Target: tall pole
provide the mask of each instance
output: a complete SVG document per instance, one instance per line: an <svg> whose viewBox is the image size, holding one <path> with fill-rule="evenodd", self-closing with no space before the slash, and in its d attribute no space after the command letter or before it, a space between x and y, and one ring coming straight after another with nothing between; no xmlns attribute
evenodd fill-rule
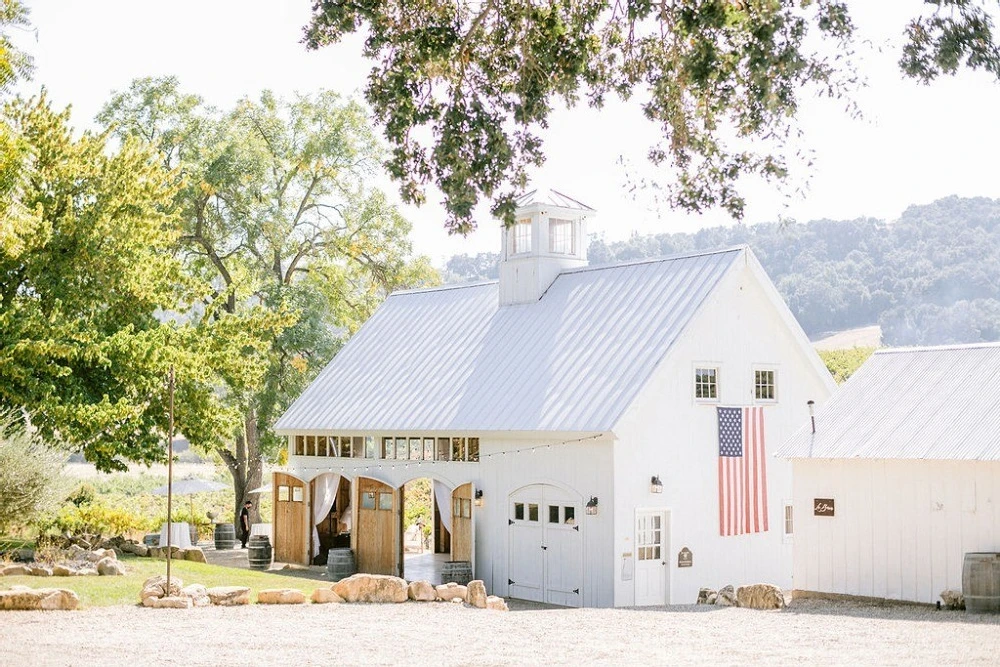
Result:
<svg viewBox="0 0 1000 667"><path fill-rule="evenodd" d="M166 565L166 586L165 595L170 596L172 541L172 471L173 449L174 419L174 368L171 364L169 375L169 412L168 441L168 478L167 509L167 542Z"/></svg>

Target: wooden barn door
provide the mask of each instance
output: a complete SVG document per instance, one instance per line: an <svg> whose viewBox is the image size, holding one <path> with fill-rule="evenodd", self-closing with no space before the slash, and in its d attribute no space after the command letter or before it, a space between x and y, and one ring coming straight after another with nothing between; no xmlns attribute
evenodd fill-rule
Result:
<svg viewBox="0 0 1000 667"><path fill-rule="evenodd" d="M402 544L399 539L401 498L399 493L390 486L376 480L360 477L357 482L358 490L358 498L355 522L356 529L355 548L358 572L372 574L398 575L401 562L398 554Z"/></svg>
<svg viewBox="0 0 1000 667"><path fill-rule="evenodd" d="M301 564L309 564L309 502L306 483L288 474L275 472L273 478L273 486L274 502L273 517L274 561Z"/></svg>
<svg viewBox="0 0 1000 667"><path fill-rule="evenodd" d="M452 561L468 561L472 564L474 545L472 511L474 490L472 483L467 483L456 488L452 493L452 518L451 557Z"/></svg>

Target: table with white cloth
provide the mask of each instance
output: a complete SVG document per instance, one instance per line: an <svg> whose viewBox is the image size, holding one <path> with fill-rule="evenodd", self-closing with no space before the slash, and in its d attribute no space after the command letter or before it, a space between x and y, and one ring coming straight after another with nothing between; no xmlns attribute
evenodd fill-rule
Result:
<svg viewBox="0 0 1000 667"><path fill-rule="evenodd" d="M272 537L272 523L255 523L251 525L250 537L261 535L268 537L269 542L273 542Z"/></svg>
<svg viewBox="0 0 1000 667"><path fill-rule="evenodd" d="M190 536L190 528L188 522L172 522L170 525L170 544L181 549L188 549L192 547ZM168 545L167 536L167 523L164 522L161 527L160 536L160 546L164 547Z"/></svg>

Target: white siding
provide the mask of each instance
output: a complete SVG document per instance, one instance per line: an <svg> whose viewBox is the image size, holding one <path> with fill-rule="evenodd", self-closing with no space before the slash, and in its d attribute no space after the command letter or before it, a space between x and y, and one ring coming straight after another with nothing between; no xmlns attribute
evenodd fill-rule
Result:
<svg viewBox="0 0 1000 667"><path fill-rule="evenodd" d="M965 552L1000 551L1000 462L887 460L835 460L797 459L793 461L795 529L794 544L794 588L802 590L933 603L945 589L961 590L962 567ZM835 517L815 517L812 511L814 498L834 498Z"/></svg>
<svg viewBox="0 0 1000 667"><path fill-rule="evenodd" d="M791 587L791 544L783 538L783 500L791 499L791 465L771 454L808 416L806 400L824 401L830 393L830 379L818 372L813 353L789 328L748 265L732 272L722 281L653 376L652 381L615 430L619 438L615 448L616 499L614 561L616 607L633 604L633 582L621 580L622 553L634 552L635 509L660 507L671 511L668 558L671 604L694 603L699 588L765 582ZM777 370L778 402L765 408L769 529L768 533L730 537L719 536L717 463L718 453L716 405L733 406L753 405L753 367L764 364ZM719 367L720 403L697 403L693 397L693 368L711 364ZM693 551L693 567L677 568L677 553L685 546ZM658 474L664 485L663 494L650 494L649 483L652 474Z"/></svg>

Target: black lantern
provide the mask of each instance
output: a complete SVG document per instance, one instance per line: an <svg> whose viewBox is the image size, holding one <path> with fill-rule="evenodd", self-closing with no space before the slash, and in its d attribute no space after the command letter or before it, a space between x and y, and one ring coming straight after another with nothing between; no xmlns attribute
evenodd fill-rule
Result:
<svg viewBox="0 0 1000 667"><path fill-rule="evenodd" d="M479 507L483 507L483 491L479 488L475 493L475 497L474 502L475 506Z"/></svg>
<svg viewBox="0 0 1000 667"><path fill-rule="evenodd" d="M598 499L596 496L592 496L585 506L585 511L587 515L597 515L598 511Z"/></svg>
<svg viewBox="0 0 1000 667"><path fill-rule="evenodd" d="M650 493L662 493L663 489L663 485L661 481L657 475L653 475L651 478L650 487Z"/></svg>

